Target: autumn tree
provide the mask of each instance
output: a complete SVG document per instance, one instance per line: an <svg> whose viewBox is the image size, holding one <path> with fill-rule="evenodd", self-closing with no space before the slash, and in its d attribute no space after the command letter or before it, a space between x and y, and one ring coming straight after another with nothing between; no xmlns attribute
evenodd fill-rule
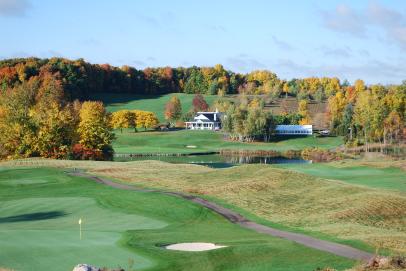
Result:
<svg viewBox="0 0 406 271"><path fill-rule="evenodd" d="M193 112L206 111L208 110L209 106L205 100L202 94L196 94L193 99L192 102Z"/></svg>
<svg viewBox="0 0 406 271"><path fill-rule="evenodd" d="M340 129L339 127L342 123L343 114L346 104L347 106L347 101L343 93L344 92L338 91L335 95L330 97L328 100L328 111L330 122L330 126L334 131L338 132Z"/></svg>
<svg viewBox="0 0 406 271"><path fill-rule="evenodd" d="M302 118L299 122L300 125L306 125L311 124L311 120L310 115L308 111L308 104L307 100L300 100L299 103L298 110L298 114L302 116Z"/></svg>
<svg viewBox="0 0 406 271"><path fill-rule="evenodd" d="M104 108L103 103L99 102L89 101L85 101L82 105L80 112L80 121L78 129L79 136L80 138L79 142L83 147L86 151L91 152L90 159L112 158L112 149L111 144L114 137L110 124L110 117Z"/></svg>
<svg viewBox="0 0 406 271"><path fill-rule="evenodd" d="M145 130L148 128L152 128L156 126L159 122L159 121L155 113L147 111L135 110L133 112L135 115L137 128L142 128Z"/></svg>
<svg viewBox="0 0 406 271"><path fill-rule="evenodd" d="M122 110L112 113L111 120L111 124L114 129L120 129L121 133L123 132L123 128L135 128L136 126L136 116L133 111L127 110Z"/></svg>
<svg viewBox="0 0 406 271"><path fill-rule="evenodd" d="M181 103L178 97L177 96L173 96L170 100L165 106L165 119L172 122L172 123L175 122L181 118L182 114L182 108Z"/></svg>

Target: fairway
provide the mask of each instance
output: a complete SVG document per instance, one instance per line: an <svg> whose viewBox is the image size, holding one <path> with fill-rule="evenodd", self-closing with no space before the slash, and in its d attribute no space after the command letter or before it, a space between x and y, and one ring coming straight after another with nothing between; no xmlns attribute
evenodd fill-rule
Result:
<svg viewBox="0 0 406 271"><path fill-rule="evenodd" d="M348 183L367 186L375 188L379 188L396 190L406 192L406 174L404 170L396 167L389 167L381 168L358 165L352 166L350 162L349 165L342 165L335 163L331 163L327 164L323 163L318 163L314 164L283 164L277 166L318 177L328 179L340 180Z"/></svg>
<svg viewBox="0 0 406 271"><path fill-rule="evenodd" d="M272 142L259 142L245 143L225 140L223 133L211 131L199 131L185 130L165 132L144 132L134 133L130 128L121 133L116 130L116 135L117 139L113 142L113 147L116 153L138 153L142 154L165 153L175 154L180 153L210 152L219 151L223 149L238 150L270 150L277 151L300 150L305 148L316 147L324 149L329 149L334 148L342 144L342 137L317 137L313 136L301 137L290 137L280 138ZM188 148L191 144L195 148Z"/></svg>
<svg viewBox="0 0 406 271"><path fill-rule="evenodd" d="M2 249L0 256L0 266L22 270L40 270L51 266L56 271L69 270L78 263L87 263L100 266L128 268L129 260L134 261L134 267L138 270L296 270L298 265L305 270L313 270L318 267L331 266L341 269L354 265L353 261L312 249L281 239L259 234L230 223L220 216L202 207L174 197L166 196L160 194L118 190L94 183L85 178L69 176L63 170L46 168L2 170L0 177L0 196L1 200L0 221L0 245ZM180 242L211 242L228 246L221 249L203 252L183 252L166 250L160 246ZM78 218L83 218L83 239L79 238Z"/></svg>
<svg viewBox="0 0 406 271"><path fill-rule="evenodd" d="M171 97L176 96L180 99L182 107L183 114L187 113L192 107L192 101L194 97L194 94L176 93L160 95L137 95L129 94L107 93L102 93L98 94L91 95L92 100L99 100L103 102L109 112L113 112L124 109L131 110L137 109L140 110L150 111L155 113L161 122L165 122L164 114L165 104L169 101ZM204 95L204 97L209 106L213 104L213 102L220 97L216 95Z"/></svg>

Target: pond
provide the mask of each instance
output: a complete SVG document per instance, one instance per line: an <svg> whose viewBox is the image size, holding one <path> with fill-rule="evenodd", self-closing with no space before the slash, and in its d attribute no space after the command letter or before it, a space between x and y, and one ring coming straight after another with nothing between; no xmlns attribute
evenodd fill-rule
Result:
<svg viewBox="0 0 406 271"><path fill-rule="evenodd" d="M290 164L294 163L296 164L300 163L303 164L312 163L312 161L305 160L301 158L287 158L279 156L278 157L270 156L251 156L211 154L205 154L203 155L196 155L174 156L151 156L115 157L115 161L121 162L128 161L134 161L157 160L162 161L170 163L183 163L192 164L203 165L215 168L225 168L243 164Z"/></svg>

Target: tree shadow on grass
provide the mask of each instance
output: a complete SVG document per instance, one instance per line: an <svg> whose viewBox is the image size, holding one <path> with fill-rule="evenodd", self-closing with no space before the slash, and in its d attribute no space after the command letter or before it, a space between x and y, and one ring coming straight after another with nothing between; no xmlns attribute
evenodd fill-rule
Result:
<svg viewBox="0 0 406 271"><path fill-rule="evenodd" d="M65 216L67 215L67 213L62 211L53 211L49 212L40 212L24 214L15 216L1 217L0 218L0 223L11 223L18 222L31 221L44 220L53 219Z"/></svg>

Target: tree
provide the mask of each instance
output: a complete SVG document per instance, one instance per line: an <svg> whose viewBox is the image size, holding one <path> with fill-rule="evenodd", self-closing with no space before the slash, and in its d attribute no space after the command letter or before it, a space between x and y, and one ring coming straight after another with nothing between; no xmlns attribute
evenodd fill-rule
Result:
<svg viewBox="0 0 406 271"><path fill-rule="evenodd" d="M206 93L208 89L208 88L204 80L204 78L201 72L197 69L193 69L189 77L186 82L185 87L184 89L185 93L193 94L194 93Z"/></svg>
<svg viewBox="0 0 406 271"><path fill-rule="evenodd" d="M352 130L354 130L352 126L353 116L354 111L353 106L350 102L349 104L347 104L344 110L343 115L342 122L341 127L342 125L341 131L342 129L341 134L347 135L348 131L350 132L350 136L349 140L352 140L354 131ZM347 137L346 137L347 139L349 138Z"/></svg>
<svg viewBox="0 0 406 271"><path fill-rule="evenodd" d="M207 111L209 107L202 94L196 94L192 100L193 112L206 111Z"/></svg>
<svg viewBox="0 0 406 271"><path fill-rule="evenodd" d="M289 90L289 86L287 82L286 81L283 85L283 91L285 94L285 98L289 97L288 96Z"/></svg>
<svg viewBox="0 0 406 271"><path fill-rule="evenodd" d="M110 124L110 118L101 102L87 101L82 104L80 112L80 121L78 129L78 133L80 138L79 142L87 152L88 151L91 153L89 158L94 159L111 158L112 154L112 150L111 143L114 138Z"/></svg>
<svg viewBox="0 0 406 271"><path fill-rule="evenodd" d="M136 117L134 113L129 110L121 110L113 113L112 112L111 122L111 126L115 129L120 129L122 134L124 128L131 128L129 127L135 128L136 126Z"/></svg>
<svg viewBox="0 0 406 271"><path fill-rule="evenodd" d="M148 128L152 128L156 126L159 122L157 117L156 117L155 113L147 111L135 110L133 111L136 117L137 122L136 123L138 128L142 128L145 130Z"/></svg>
<svg viewBox="0 0 406 271"><path fill-rule="evenodd" d="M165 106L165 119L170 121L173 122L174 122L180 119L182 115L182 108L181 103L178 97L177 96L173 96L170 100Z"/></svg>
<svg viewBox="0 0 406 271"><path fill-rule="evenodd" d="M320 86L317 90L314 95L315 100L320 103L321 102L326 99L325 95L324 90L322 86Z"/></svg>
<svg viewBox="0 0 406 271"><path fill-rule="evenodd" d="M396 111L392 111L384 121L384 139L386 144L388 140L390 145L394 142L399 142L400 140L401 135L402 131L402 121L400 116Z"/></svg>
<svg viewBox="0 0 406 271"><path fill-rule="evenodd" d="M365 90L365 84L363 80L359 79L357 79L354 83L354 85L355 91L357 95L361 93Z"/></svg>
<svg viewBox="0 0 406 271"><path fill-rule="evenodd" d="M330 124L331 128L337 132L339 132L339 126L341 126L344 109L347 103L346 99L343 93L344 92L338 91L335 95L330 97L328 100L328 112L330 120Z"/></svg>
<svg viewBox="0 0 406 271"><path fill-rule="evenodd" d="M298 110L298 114L302 116L302 118L299 122L300 125L307 125L311 123L311 120L310 115L307 108L308 104L307 100L300 100L299 103Z"/></svg>

